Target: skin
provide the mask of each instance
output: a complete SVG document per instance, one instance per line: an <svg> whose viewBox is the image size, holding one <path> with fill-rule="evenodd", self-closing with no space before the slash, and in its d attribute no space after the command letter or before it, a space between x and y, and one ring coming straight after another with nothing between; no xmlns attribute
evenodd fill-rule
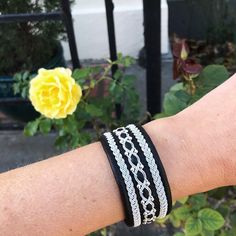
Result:
<svg viewBox="0 0 236 236"><path fill-rule="evenodd" d="M109 164L100 143L98 142L37 163L4 173L0 175L0 229L1 235L8 236L52 236L83 235L124 219L124 211L117 186ZM236 76L233 77L186 110L172 117L150 122L144 126L154 143L159 153L167 174L172 192L173 200L192 194L205 191L222 186L236 185L236 99Z"/></svg>

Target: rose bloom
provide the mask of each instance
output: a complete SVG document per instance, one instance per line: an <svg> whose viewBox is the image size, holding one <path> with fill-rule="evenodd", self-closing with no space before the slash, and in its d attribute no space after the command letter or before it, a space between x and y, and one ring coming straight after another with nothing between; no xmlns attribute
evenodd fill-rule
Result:
<svg viewBox="0 0 236 236"><path fill-rule="evenodd" d="M76 109L77 105L80 100L82 95L82 91L80 86L76 83L74 79L71 77L72 73L70 69L60 68L56 68L51 70L41 69L38 71L38 75L31 80L30 82L29 97L35 109L42 114L47 117L52 119L56 119L65 118L68 114L72 114Z"/></svg>

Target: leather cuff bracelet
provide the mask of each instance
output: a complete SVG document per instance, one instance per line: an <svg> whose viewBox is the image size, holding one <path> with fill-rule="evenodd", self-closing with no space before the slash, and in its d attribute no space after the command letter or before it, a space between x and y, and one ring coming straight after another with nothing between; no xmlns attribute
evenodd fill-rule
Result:
<svg viewBox="0 0 236 236"><path fill-rule="evenodd" d="M107 132L102 135L100 140L106 153L121 194L126 216L125 222L129 226L137 227L141 224L148 224L152 222L157 218L163 218L170 213L172 205L172 200L170 188L166 174L160 158L156 149L150 138L144 129L140 126L130 124L130 125L116 129L111 132Z"/></svg>

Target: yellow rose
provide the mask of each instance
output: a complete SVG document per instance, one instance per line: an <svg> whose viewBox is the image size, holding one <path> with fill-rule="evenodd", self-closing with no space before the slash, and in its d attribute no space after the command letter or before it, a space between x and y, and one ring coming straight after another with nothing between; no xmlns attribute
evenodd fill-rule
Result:
<svg viewBox="0 0 236 236"><path fill-rule="evenodd" d="M76 109L77 105L81 98L82 94L81 88L75 81L71 76L72 73L70 69L60 68L56 68L51 70L41 69L38 71L38 75L30 81L29 97L35 109L42 114L47 117L53 119L53 118L57 119L64 118L69 114L72 114Z"/></svg>

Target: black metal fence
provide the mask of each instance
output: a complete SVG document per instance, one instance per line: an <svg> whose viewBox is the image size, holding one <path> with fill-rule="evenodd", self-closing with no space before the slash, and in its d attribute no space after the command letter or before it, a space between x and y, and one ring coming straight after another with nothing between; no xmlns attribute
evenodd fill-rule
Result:
<svg viewBox="0 0 236 236"><path fill-rule="evenodd" d="M29 22L38 21L57 20L61 20L63 21L65 25L69 43L70 50L73 66L75 68L79 68L80 64L77 50L74 32L72 17L71 13L69 0L60 0L61 2L61 11L44 13L30 13L14 14L0 15L0 24L14 22Z"/></svg>
<svg viewBox="0 0 236 236"><path fill-rule="evenodd" d="M143 0L144 28L145 47L146 57L146 72L147 94L147 108L150 113L154 114L161 111L161 61L160 44L161 46L160 37L160 22L161 4L159 0ZM69 0L61 0L61 11L45 13L30 13L0 15L0 24L12 22L34 21L57 20L62 20L65 25L68 38L73 68L80 68L81 66L78 55L74 32L73 23L70 7ZM112 61L117 59L116 39L115 35L114 16L114 4L112 0L105 0L106 13L108 33L109 42L110 58ZM117 65L112 68L113 75L117 69ZM17 102L17 98L10 101L6 100L3 102ZM120 109L118 105L116 108L118 115L120 110Z"/></svg>

